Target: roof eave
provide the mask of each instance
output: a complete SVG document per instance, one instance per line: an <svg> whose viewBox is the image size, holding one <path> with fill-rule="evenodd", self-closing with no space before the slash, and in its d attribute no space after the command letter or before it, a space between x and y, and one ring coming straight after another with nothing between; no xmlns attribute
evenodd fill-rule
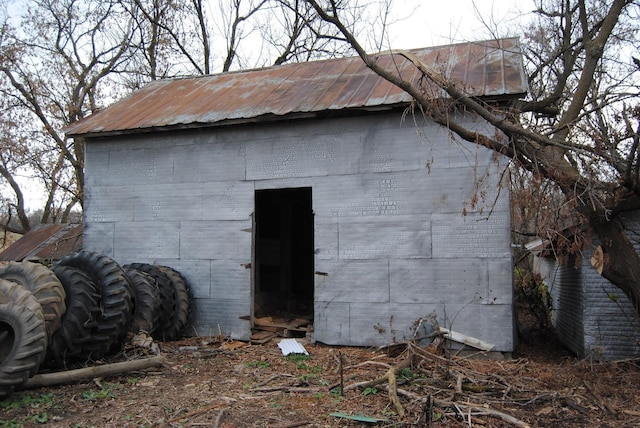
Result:
<svg viewBox="0 0 640 428"><path fill-rule="evenodd" d="M268 114L247 118L227 119L214 122L202 122L184 123L136 128L132 129L110 130L101 132L76 133L72 131L66 133L67 138L77 138L92 139L126 135L136 135L181 130L190 130L210 128L219 128L261 123L261 124L292 120L315 119L319 118L353 116L376 112L390 111L408 107L410 101L401 103L366 106L355 108L288 113L284 115ZM501 104L524 97L526 93L518 94L505 94L497 96L486 96L480 97L484 102Z"/></svg>
<svg viewBox="0 0 640 428"><path fill-rule="evenodd" d="M184 123L131 129L113 130L98 132L81 133L67 132L66 137L75 139L80 138L89 139L118 136L143 134L181 130L189 130L209 128L218 128L251 124L264 123L273 123L282 121L312 119L330 117L338 117L360 115L373 112L389 111L404 108L410 103L399 103L394 105L389 104L346 109L326 110L311 112L302 112L290 113L285 115L267 114L249 118L227 119L214 122L204 122Z"/></svg>

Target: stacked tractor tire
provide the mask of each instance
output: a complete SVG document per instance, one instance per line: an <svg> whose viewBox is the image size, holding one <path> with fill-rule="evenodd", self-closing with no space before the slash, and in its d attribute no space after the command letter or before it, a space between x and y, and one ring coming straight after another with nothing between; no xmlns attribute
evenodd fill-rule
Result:
<svg viewBox="0 0 640 428"><path fill-rule="evenodd" d="M82 251L65 257L51 268L33 262L7 262L0 265L0 401L22 385L44 365L53 367L96 360L121 350L129 335L144 332L160 342L179 339L189 320L191 296L188 284L182 275L170 267L139 263L121 266L107 256L87 251Z"/></svg>

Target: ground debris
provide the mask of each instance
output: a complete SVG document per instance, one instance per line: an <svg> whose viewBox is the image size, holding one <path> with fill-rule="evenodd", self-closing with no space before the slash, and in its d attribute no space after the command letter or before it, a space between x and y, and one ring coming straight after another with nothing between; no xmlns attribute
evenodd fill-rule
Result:
<svg viewBox="0 0 640 428"><path fill-rule="evenodd" d="M66 385L17 392L0 404L3 419L27 426L46 412L49 426L139 426L172 427L176 426L261 427L305 426L309 427L362 426L363 422L346 418L336 418L335 414L360 415L381 421L377 426L418 427L543 427L558 426L569 427L638 426L640 419L640 399L636 391L640 378L640 360L602 363L577 360L560 347L548 344L524 345L511 359L487 360L467 357L436 347L421 347L410 342L387 348L335 347L304 343L310 355L283 355L273 340L262 345L238 344L228 339L196 337L176 342L162 342L158 344L168 363L158 371L141 371L105 376L96 384L90 378ZM109 363L132 357L130 353L114 357Z"/></svg>

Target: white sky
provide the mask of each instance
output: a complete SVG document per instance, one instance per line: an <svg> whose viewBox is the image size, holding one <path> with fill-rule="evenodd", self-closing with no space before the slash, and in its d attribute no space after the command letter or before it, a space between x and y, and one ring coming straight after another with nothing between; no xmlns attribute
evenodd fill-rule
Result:
<svg viewBox="0 0 640 428"><path fill-rule="evenodd" d="M516 35L518 31L517 22L522 20L522 16L528 14L535 9L534 0L394 0L394 6L392 12L397 20L389 28L389 36L392 48L401 49L419 48L467 41L488 39L493 37L487 27L480 22L480 16L493 30L498 29L498 36L504 37Z"/></svg>

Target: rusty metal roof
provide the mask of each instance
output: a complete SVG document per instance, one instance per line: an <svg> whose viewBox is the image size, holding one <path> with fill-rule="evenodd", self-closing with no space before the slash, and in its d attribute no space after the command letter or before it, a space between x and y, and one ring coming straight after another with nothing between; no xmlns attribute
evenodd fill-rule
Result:
<svg viewBox="0 0 640 428"><path fill-rule="evenodd" d="M366 67L359 57L346 58L291 64L260 69L187 78L160 80L151 83L111 106L67 127L67 136L97 136L118 133L129 133L168 127L212 126L311 114L326 111L387 108L407 103L412 100L407 93L376 75ZM527 92L527 83L518 39L509 38L411 50L427 64L438 69L473 95L491 97L517 96ZM388 68L396 68L402 77L411 81L421 78L415 67L401 56L387 53L378 55L379 63Z"/></svg>
<svg viewBox="0 0 640 428"><path fill-rule="evenodd" d="M0 253L0 261L40 261L44 260L48 261L59 260L67 254L81 250L83 241L83 226L80 224L52 224L39 227L28 232L10 246Z"/></svg>

